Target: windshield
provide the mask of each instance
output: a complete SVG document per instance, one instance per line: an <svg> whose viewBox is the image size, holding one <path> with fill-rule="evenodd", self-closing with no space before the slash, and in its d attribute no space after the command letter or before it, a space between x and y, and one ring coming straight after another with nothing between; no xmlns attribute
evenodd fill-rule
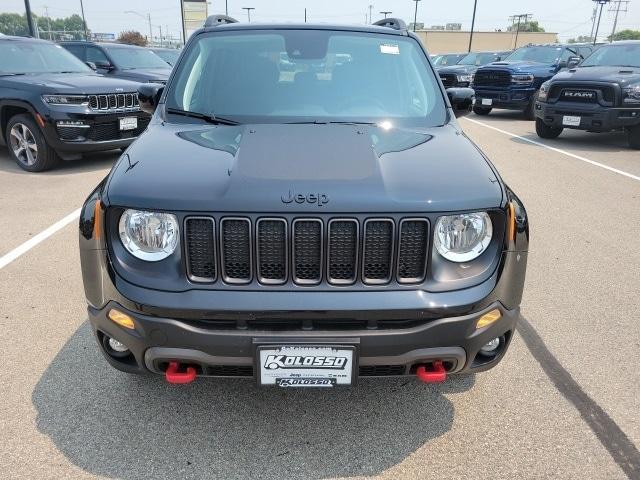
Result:
<svg viewBox="0 0 640 480"><path fill-rule="evenodd" d="M79 73L92 72L90 68L61 46L51 43L24 41L0 41L0 74L35 73L44 73L67 72Z"/></svg>
<svg viewBox="0 0 640 480"><path fill-rule="evenodd" d="M487 64L493 62L500 56L495 53L470 53L463 58L459 63L461 65L473 65L478 66Z"/></svg>
<svg viewBox="0 0 640 480"><path fill-rule="evenodd" d="M274 123L304 121L357 121L376 122L389 121L394 125L435 126L446 122L445 103L437 82L417 41L411 38L378 34L316 30L257 30L224 32L204 34L191 44L169 88L166 107L254 123Z"/></svg>
<svg viewBox="0 0 640 480"><path fill-rule="evenodd" d="M584 60L580 66L623 66L640 68L640 44L614 45L604 46L597 50Z"/></svg>
<svg viewBox="0 0 640 480"><path fill-rule="evenodd" d="M163 60L171 65L175 65L180 54L180 50L151 50Z"/></svg>
<svg viewBox="0 0 640 480"><path fill-rule="evenodd" d="M128 47L124 48L120 47L105 47L105 49L111 57L115 65L120 69L134 69L157 68L170 68L164 60L151 51L144 48L132 48Z"/></svg>
<svg viewBox="0 0 640 480"><path fill-rule="evenodd" d="M563 51L563 47L543 46L534 46L530 47L523 47L516 50L504 59L507 61L525 61L549 64L554 64L561 55Z"/></svg>
<svg viewBox="0 0 640 480"><path fill-rule="evenodd" d="M436 58L432 61L435 66L444 66L457 64L463 56L459 54L450 54L448 55L441 55Z"/></svg>

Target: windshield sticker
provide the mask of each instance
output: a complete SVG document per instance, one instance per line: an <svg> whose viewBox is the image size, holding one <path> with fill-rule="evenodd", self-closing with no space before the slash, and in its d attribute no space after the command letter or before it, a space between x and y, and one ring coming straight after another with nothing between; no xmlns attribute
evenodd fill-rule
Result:
<svg viewBox="0 0 640 480"><path fill-rule="evenodd" d="M386 54L400 55L399 54L399 46L396 44L382 44L381 43L380 48L381 53Z"/></svg>

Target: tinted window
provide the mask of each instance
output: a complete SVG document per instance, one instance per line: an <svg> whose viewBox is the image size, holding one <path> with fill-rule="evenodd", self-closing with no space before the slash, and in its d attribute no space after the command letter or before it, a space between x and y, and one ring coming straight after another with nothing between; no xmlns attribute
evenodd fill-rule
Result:
<svg viewBox="0 0 640 480"><path fill-rule="evenodd" d="M433 61L433 64L437 66L444 66L457 64L463 56L459 54L450 54L448 55L441 55Z"/></svg>
<svg viewBox="0 0 640 480"><path fill-rule="evenodd" d="M465 65L474 65L478 66L483 65L490 63L494 61L498 58L498 55L494 53L470 53L463 58L458 64Z"/></svg>
<svg viewBox="0 0 640 480"><path fill-rule="evenodd" d="M59 72L91 72L92 70L76 57L59 45L50 43L11 41L4 41L0 40L0 73L36 73Z"/></svg>
<svg viewBox="0 0 640 480"><path fill-rule="evenodd" d="M166 62L171 65L175 65L178 59L180 54L180 50L152 50L153 52Z"/></svg>
<svg viewBox="0 0 640 480"><path fill-rule="evenodd" d="M213 113L243 121L269 122L313 120L336 121L391 121L395 124L438 125L445 122L446 116L442 94L424 54L417 41L408 37L313 30L281 30L277 31L244 31L203 34L189 48L170 87L167 103L169 107L209 114Z"/></svg>
<svg viewBox="0 0 640 480"><path fill-rule="evenodd" d="M616 45L603 46L590 55L580 66L624 66L640 68L640 44L620 44Z"/></svg>
<svg viewBox="0 0 640 480"><path fill-rule="evenodd" d="M86 60L85 59L84 50L84 46L78 45L63 45L64 48L75 56L82 61Z"/></svg>
<svg viewBox="0 0 640 480"><path fill-rule="evenodd" d="M107 47L104 47L112 58L117 68L126 70L127 69L154 68L170 68L168 64L151 51L144 48L127 48L111 46Z"/></svg>
<svg viewBox="0 0 640 480"><path fill-rule="evenodd" d="M94 47L86 47L86 57L87 61L96 63L101 62L109 62L107 57L101 49Z"/></svg>
<svg viewBox="0 0 640 480"><path fill-rule="evenodd" d="M555 63L565 50L563 47L543 46L534 46L530 47L523 47L516 50L510 55L504 59L508 61L526 61L551 64Z"/></svg>

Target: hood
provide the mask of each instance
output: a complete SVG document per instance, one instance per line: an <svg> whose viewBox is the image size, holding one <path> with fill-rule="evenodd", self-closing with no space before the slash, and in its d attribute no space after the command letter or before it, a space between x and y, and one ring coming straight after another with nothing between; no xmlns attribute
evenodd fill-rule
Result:
<svg viewBox="0 0 640 480"><path fill-rule="evenodd" d="M438 73L447 74L456 74L458 75L475 73L479 67L475 65L455 65L451 66L443 67L438 70Z"/></svg>
<svg viewBox="0 0 640 480"><path fill-rule="evenodd" d="M162 68L150 69L139 69L121 70L117 72L118 77L140 82L159 81L165 82L167 81L172 70L168 64L166 69Z"/></svg>
<svg viewBox="0 0 640 480"><path fill-rule="evenodd" d="M493 170L474 144L452 125L419 131L348 125L291 125L269 124L233 126L162 124L156 120L119 161L112 171L107 189L107 200L113 205L136 208L212 212L272 212L299 213L344 212L428 212L491 208L499 206L502 200L502 186Z"/></svg>
<svg viewBox="0 0 640 480"><path fill-rule="evenodd" d="M549 64L527 61L497 61L480 68L494 69L497 67L503 68L513 73L534 73L539 72L543 73L556 71L556 64Z"/></svg>
<svg viewBox="0 0 640 480"><path fill-rule="evenodd" d="M640 82L640 68L636 67L604 66L595 66L593 67L580 67L562 72L553 77L553 81L593 81L617 83L621 85L625 85L629 83L633 83Z"/></svg>
<svg viewBox="0 0 640 480"><path fill-rule="evenodd" d="M0 77L1 82L9 87L24 89L26 87L32 86L33 89L45 94L49 93L88 94L130 92L137 92L138 84L134 82L126 80L113 78L107 78L97 74L91 73L72 73L66 74L45 73L41 74L33 74L14 76Z"/></svg>

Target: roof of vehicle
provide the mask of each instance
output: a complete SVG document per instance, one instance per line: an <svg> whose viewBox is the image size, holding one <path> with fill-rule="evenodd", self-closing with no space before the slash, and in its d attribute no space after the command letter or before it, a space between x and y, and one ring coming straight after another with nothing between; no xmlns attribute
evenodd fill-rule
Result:
<svg viewBox="0 0 640 480"><path fill-rule="evenodd" d="M35 37L14 36L2 35L1 38L2 41L20 41L38 43L54 43L47 40L34 38Z"/></svg>
<svg viewBox="0 0 640 480"><path fill-rule="evenodd" d="M626 44L640 44L640 40L617 40L619 41L614 41L613 43L602 45L605 46L609 45Z"/></svg>
<svg viewBox="0 0 640 480"><path fill-rule="evenodd" d="M156 51L163 51L176 52L180 52L180 49L171 48L163 47L145 47L149 49L149 50Z"/></svg>
<svg viewBox="0 0 640 480"><path fill-rule="evenodd" d="M68 41L61 41L57 43L64 45L74 44L91 45L95 45L108 48L114 47L117 48L124 48L139 49L146 48L140 46L121 43L102 42L98 42L78 40L72 40Z"/></svg>
<svg viewBox="0 0 640 480"><path fill-rule="evenodd" d="M384 26L368 25L350 25L328 24L296 23L251 23L237 22L235 23L221 23L213 26L203 27L203 30L207 32L215 31L244 30L315 30L340 31L346 31L395 35L408 35L407 30L400 30Z"/></svg>

